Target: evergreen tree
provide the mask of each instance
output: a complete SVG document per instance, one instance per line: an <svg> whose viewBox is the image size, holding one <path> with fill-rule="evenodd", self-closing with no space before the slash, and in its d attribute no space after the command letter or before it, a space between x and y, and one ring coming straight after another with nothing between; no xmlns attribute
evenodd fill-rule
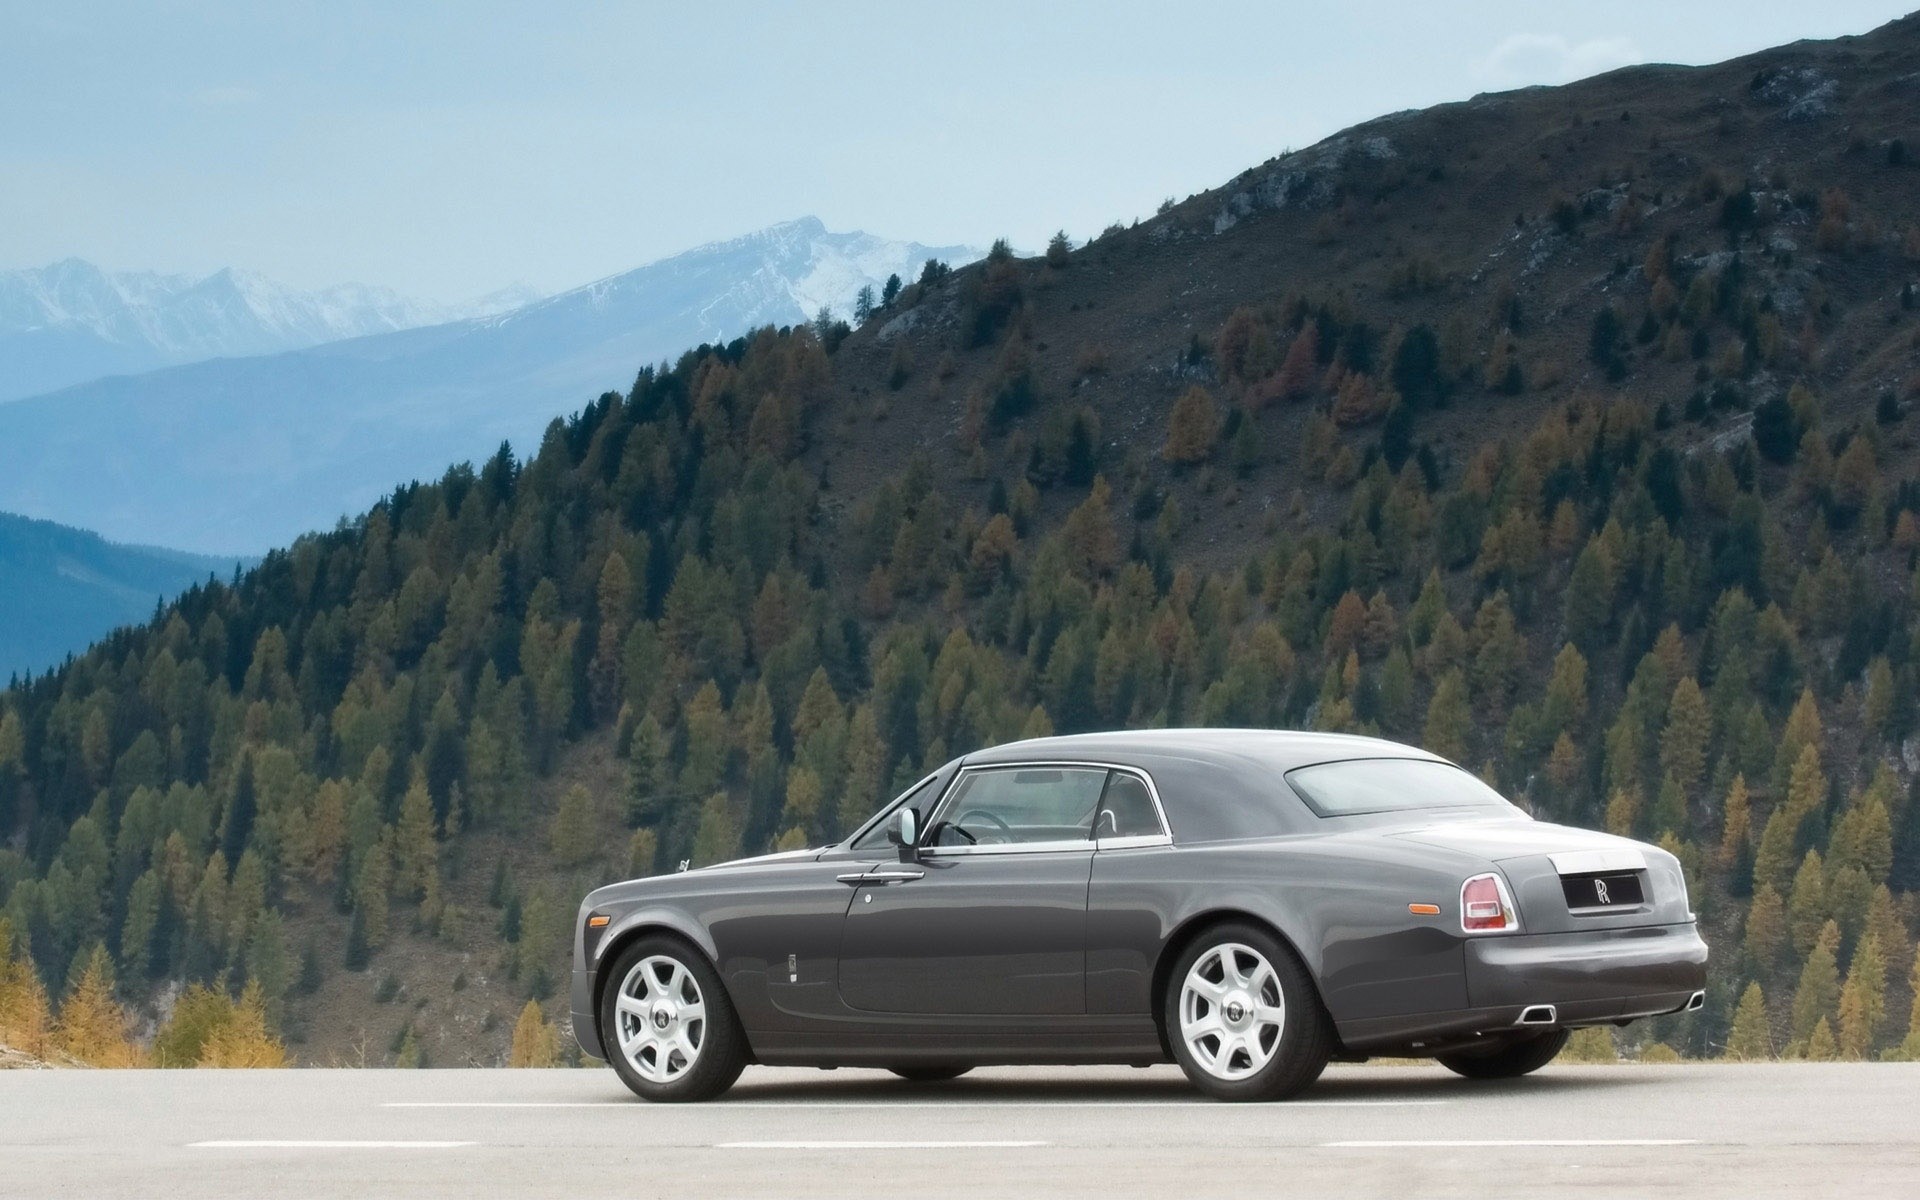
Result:
<svg viewBox="0 0 1920 1200"><path fill-rule="evenodd" d="M1162 458L1178 467L1192 466L1210 459L1220 431L1218 407L1210 393L1195 384L1183 393L1172 409L1167 439L1162 450Z"/></svg>
<svg viewBox="0 0 1920 1200"><path fill-rule="evenodd" d="M507 1066L515 1068L542 1068L555 1066L558 1055L558 1038L554 1027L546 1021L537 1002L530 999L522 1010L514 1027Z"/></svg>
<svg viewBox="0 0 1920 1200"><path fill-rule="evenodd" d="M1793 997L1791 1013L1791 1030L1794 1041L1803 1046L1814 1031L1816 1024L1824 1025L1837 1004L1840 988L1835 953L1840 937L1838 928L1829 921L1824 928L1816 944L1808 955Z"/></svg>
<svg viewBox="0 0 1920 1200"><path fill-rule="evenodd" d="M1840 997L1838 1014L1840 1025L1838 1044L1842 1057L1863 1060L1871 1057L1885 1016L1885 962L1876 937L1868 933L1855 950Z"/></svg>
<svg viewBox="0 0 1920 1200"><path fill-rule="evenodd" d="M1726 1057L1739 1061L1761 1061L1773 1058L1771 1032L1762 988L1758 982L1750 982L1741 997L1734 1018L1726 1049Z"/></svg>
<svg viewBox="0 0 1920 1200"><path fill-rule="evenodd" d="M564 793L552 822L550 842L555 860L562 866L576 866L595 858L600 846L600 828L592 793L584 786L575 784Z"/></svg>
<svg viewBox="0 0 1920 1200"><path fill-rule="evenodd" d="M115 998L111 963L104 946L97 943L85 958L75 964L80 968L77 978L60 1005L58 1018L53 1031L52 1043L54 1050L86 1065L101 1067L130 1067L142 1065L143 1056L131 1038L131 1019Z"/></svg>

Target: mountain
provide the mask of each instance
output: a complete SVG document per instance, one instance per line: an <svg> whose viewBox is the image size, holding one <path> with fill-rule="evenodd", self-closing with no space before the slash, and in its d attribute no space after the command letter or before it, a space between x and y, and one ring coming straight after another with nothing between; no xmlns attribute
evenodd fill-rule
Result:
<svg viewBox="0 0 1920 1200"><path fill-rule="evenodd" d="M1920 358L1911 118L1920 80L1920 18L1859 37L1792 45L1706 68L1653 66L1385 117L1276 159L1082 247L928 273L857 330L769 329L641 371L625 391L589 395L524 458L505 453L393 491L354 520L271 553L238 584L204 587L0 701L0 912L56 993L77 964L114 958L122 1001L155 1022L183 979L245 992L305 1061L502 1062L523 1008L563 1020L569 924L583 890L607 879L833 839L933 762L1022 734L1122 726L1239 724L1373 732L1426 745L1475 770L1539 816L1658 840L1679 856L1714 957L1703 1011L1579 1035L1594 1056L1920 1055L1912 985L1920 911L1920 454L1913 408Z"/></svg>
<svg viewBox="0 0 1920 1200"><path fill-rule="evenodd" d="M0 271L0 403L116 374L130 374L204 359L265 354L495 312L536 299L526 288L513 288L464 306L450 307L407 299L385 288L350 283L312 291L296 290L252 273L226 269L201 278L145 272L107 272L86 261L70 258L43 268Z"/></svg>
<svg viewBox="0 0 1920 1200"><path fill-rule="evenodd" d="M483 458L505 441L534 446L550 418L590 395L629 384L638 366L763 326L801 324L827 305L845 313L862 285L880 286L890 273L915 278L926 260L972 261L979 251L884 240L864 233L832 233L811 217L700 248L497 315L341 341L283 354L213 360L140 375L111 377L0 407L0 507L97 530L110 537L213 553L259 551L364 509L397 480L435 475L449 462Z"/></svg>
<svg viewBox="0 0 1920 1200"><path fill-rule="evenodd" d="M212 577L229 579L240 562L147 547L116 545L88 532L0 512L0 678L47 671L115 629L150 619L157 605Z"/></svg>

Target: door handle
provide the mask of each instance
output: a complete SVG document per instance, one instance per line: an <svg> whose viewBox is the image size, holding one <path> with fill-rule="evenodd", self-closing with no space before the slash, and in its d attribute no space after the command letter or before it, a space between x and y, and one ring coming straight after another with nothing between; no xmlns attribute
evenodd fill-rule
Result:
<svg viewBox="0 0 1920 1200"><path fill-rule="evenodd" d="M887 868L877 870L848 873L837 876L838 881L855 886L868 883L881 883L904 882L923 878L924 871L899 868Z"/></svg>

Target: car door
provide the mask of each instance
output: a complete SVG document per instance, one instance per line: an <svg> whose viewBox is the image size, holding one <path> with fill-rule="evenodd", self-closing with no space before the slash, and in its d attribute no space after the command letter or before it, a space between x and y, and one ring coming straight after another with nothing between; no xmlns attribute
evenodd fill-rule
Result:
<svg viewBox="0 0 1920 1200"><path fill-rule="evenodd" d="M916 861L883 864L858 883L844 923L839 968L840 998L851 1009L876 1013L942 1015L1055 1015L1085 1013L1085 917L1093 850L1091 829L1107 771L1103 766L1036 764L963 768L924 827Z"/></svg>

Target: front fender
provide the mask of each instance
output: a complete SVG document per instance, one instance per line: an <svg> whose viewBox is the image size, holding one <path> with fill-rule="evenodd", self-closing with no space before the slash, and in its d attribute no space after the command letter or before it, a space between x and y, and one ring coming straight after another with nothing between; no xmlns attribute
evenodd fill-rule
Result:
<svg viewBox="0 0 1920 1200"><path fill-rule="evenodd" d="M683 909L667 903L646 903L617 915L591 945L587 940L586 918L594 906L590 903L583 905L575 923L573 967L570 991L570 1009L575 1038L586 1055L604 1060L606 1054L599 1026L599 1003L602 968L628 941L649 931L664 931L683 937L714 963L718 958L716 947L706 927Z"/></svg>

